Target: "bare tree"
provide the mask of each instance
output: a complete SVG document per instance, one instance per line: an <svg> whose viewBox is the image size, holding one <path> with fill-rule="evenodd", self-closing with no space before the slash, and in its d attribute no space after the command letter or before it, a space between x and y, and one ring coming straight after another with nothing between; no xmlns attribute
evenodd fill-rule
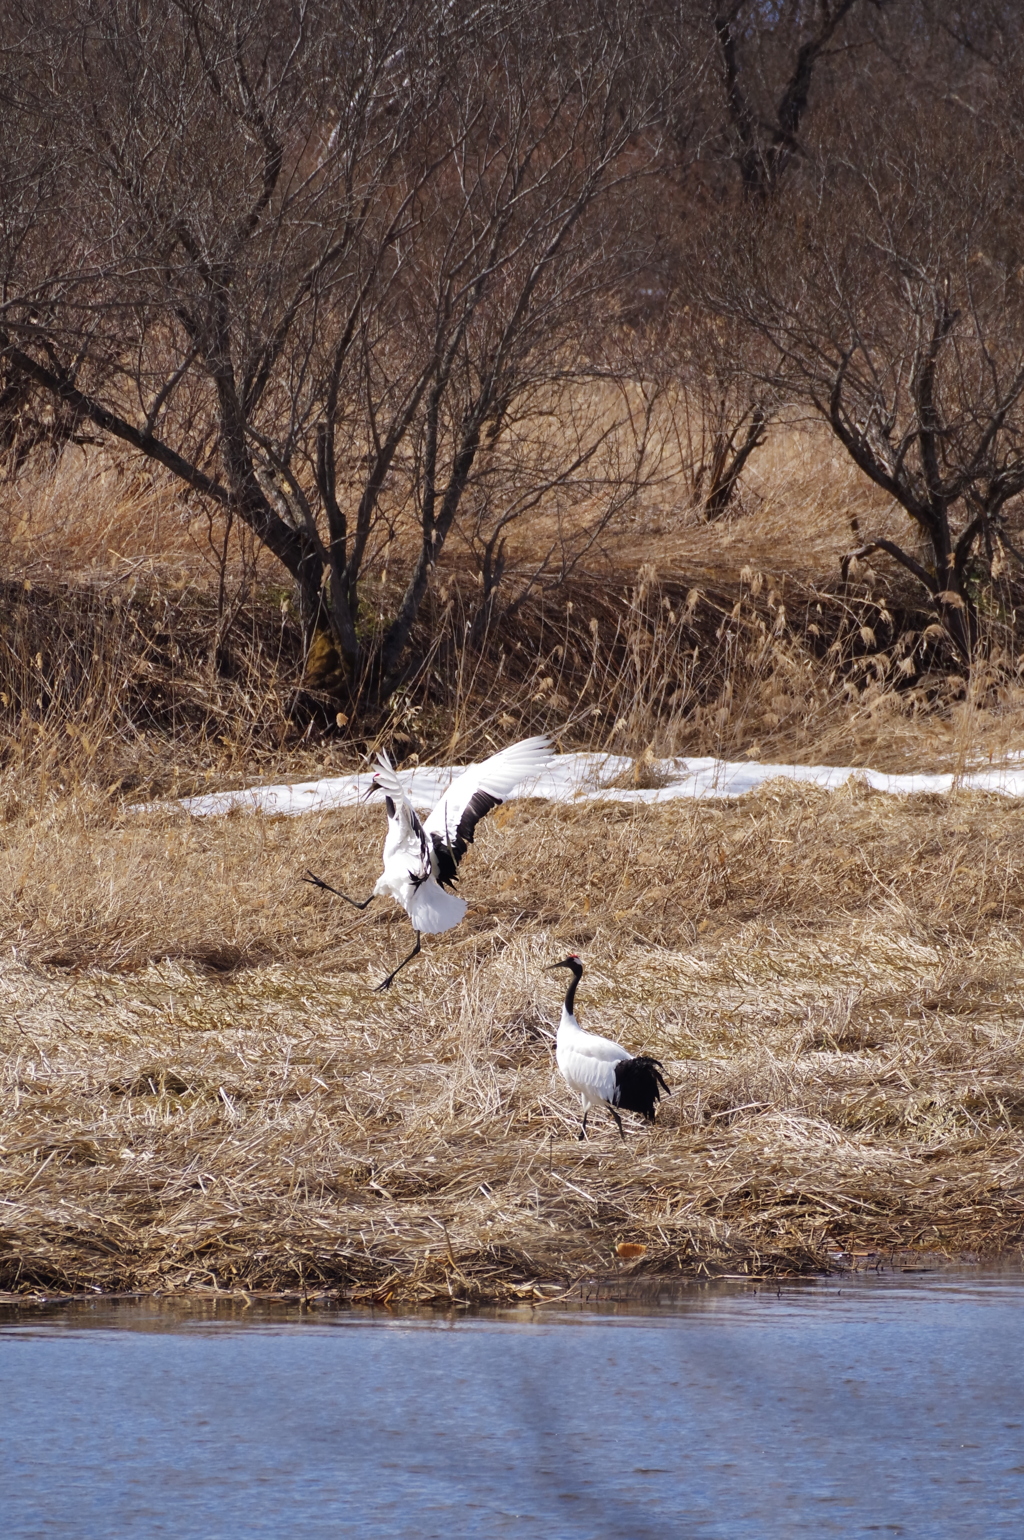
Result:
<svg viewBox="0 0 1024 1540"><path fill-rule="evenodd" d="M759 340L729 317L699 303L691 303L666 331L659 352L660 367L675 383L674 415L681 463L689 480L692 501L709 523L721 517L729 508L748 460L764 442L780 398L779 384L770 382L766 371L752 367ZM760 361L766 360L762 346Z"/></svg>
<svg viewBox="0 0 1024 1540"><path fill-rule="evenodd" d="M0 46L0 326L20 313L34 326L40 321L39 302L46 298L47 286L38 282L42 275L57 275L68 260L67 243L50 235L59 229L58 169L60 150L52 122L27 109L16 43L26 30L24 25L2 40L8 46ZM34 382L0 353L0 468L6 476L14 476L27 458L42 445L57 447L74 435L74 418L37 388Z"/></svg>
<svg viewBox="0 0 1024 1540"><path fill-rule="evenodd" d="M509 621L536 590L550 592L563 585L599 543L603 534L662 469L654 429L662 392L661 381L644 377L643 359L618 356L589 373L581 363L578 373L546 379L536 398L525 395L495 445L489 446L467 501L460 534L471 552L478 576L479 600L472 627L472 639L479 643L496 613L500 587L506 590L500 607L503 618Z"/></svg>
<svg viewBox="0 0 1024 1540"><path fill-rule="evenodd" d="M258 439L280 412L299 328L339 284L356 307L379 255L402 235L404 210L392 200L392 172L407 144L413 120L429 106L406 85L406 71L424 63L414 52L438 41L399 34L402 9L375 8L182 3L154 10L116 1L109 5L72 5L56 26L46 16L25 19L38 64L26 97L35 121L60 125L63 219L73 227L77 245L59 272L31 266L4 311L3 363L93 430L167 466L192 494L238 514L295 578L306 624L316 624L323 580L312 533L280 514L258 476Z"/></svg>
<svg viewBox="0 0 1024 1540"><path fill-rule="evenodd" d="M654 120L650 66L640 45L644 9L624 2L609 15L531 0L419 5L400 0L181 0L155 9L127 0L69 0L57 23L45 9L21 19L35 50L21 115L58 126L63 223L75 236L66 262L10 264L10 296L0 317L0 364L13 382L43 393L77 425L165 466L192 496L242 520L294 577L307 636L330 626L353 700L384 700L407 669L410 637L439 558L467 498L496 481L496 466L524 423L548 410L580 362L580 318L622 267L593 216L635 175L643 133ZM502 522L593 464L609 425L554 443L544 463L520 455ZM386 625L368 627L361 616L360 583L387 549L407 578ZM502 564L501 529L485 537L491 588Z"/></svg>
<svg viewBox="0 0 1024 1540"><path fill-rule="evenodd" d="M713 24L719 53L728 157L738 169L744 196L766 198L775 191L794 157L802 153L800 135L810 103L811 87L824 55L863 0L800 0L790 5L765 7L752 0L730 0L714 7Z"/></svg>
<svg viewBox="0 0 1024 1540"><path fill-rule="evenodd" d="M766 7L748 0L717 0L694 8L695 48L706 61L700 104L682 136L685 193L678 211L677 253L668 309L673 313L690 455L689 470L695 501L710 521L720 517L728 508L751 457L766 440L770 423L786 399L783 371L768 367L758 336L717 305L717 283L721 262L761 219L765 208L806 163L813 164L823 133L827 135L836 99L875 56L877 45L865 23L865 0L800 0L794 4Z"/></svg>
<svg viewBox="0 0 1024 1540"><path fill-rule="evenodd" d="M955 92L939 102L926 90L917 101L893 104L883 124L859 124L843 155L822 163L812 197L792 200L775 223L765 222L729 275L731 302L754 332L770 339L801 391L862 471L907 513L917 544L881 537L865 540L851 556L887 552L926 589L953 643L965 660L972 654L978 593L996 544L1012 544L1004 519L1007 506L1024 491L1024 286L1019 231L1024 205L1020 132L998 97L1005 86L988 77L977 85L974 103ZM777 257L783 224L802 233L799 259Z"/></svg>

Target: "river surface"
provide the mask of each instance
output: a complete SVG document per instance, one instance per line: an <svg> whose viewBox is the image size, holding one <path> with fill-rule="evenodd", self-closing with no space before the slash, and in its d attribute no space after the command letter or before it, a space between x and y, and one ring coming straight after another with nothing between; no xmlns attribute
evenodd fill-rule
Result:
<svg viewBox="0 0 1024 1540"><path fill-rule="evenodd" d="M689 1289L656 1306L552 1308L458 1317L373 1315L357 1311L189 1308L156 1302L0 1312L0 1532L5 1540L104 1540L389 1537L552 1540L767 1540L860 1535L969 1540L1024 1536L1024 1278L1018 1273L961 1272L756 1287L718 1283Z"/></svg>

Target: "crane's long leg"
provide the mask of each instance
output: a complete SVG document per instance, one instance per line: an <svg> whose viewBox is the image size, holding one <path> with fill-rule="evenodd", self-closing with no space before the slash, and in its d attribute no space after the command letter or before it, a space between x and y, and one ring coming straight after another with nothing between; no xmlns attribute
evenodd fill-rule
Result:
<svg viewBox="0 0 1024 1540"><path fill-rule="evenodd" d="M585 1106L582 1119L581 1129L578 1135L578 1139L582 1141L587 1138L587 1119L589 1112L589 1107Z"/></svg>
<svg viewBox="0 0 1024 1540"><path fill-rule="evenodd" d="M366 909L373 900L376 895L372 893L365 901L361 902L354 900L309 871L302 880L307 883L329 892L342 898L356 909L361 911Z"/></svg>
<svg viewBox="0 0 1024 1540"><path fill-rule="evenodd" d="M625 1143L626 1139L621 1118L617 1111L609 1105L609 1110L615 1121L618 1126L618 1129L623 1142Z"/></svg>
<svg viewBox="0 0 1024 1540"><path fill-rule="evenodd" d="M380 992L389 988L394 979L404 966L414 958L421 951L421 933L416 931L416 943L413 949L388 977L384 979L380 985L376 986L376 992Z"/></svg>

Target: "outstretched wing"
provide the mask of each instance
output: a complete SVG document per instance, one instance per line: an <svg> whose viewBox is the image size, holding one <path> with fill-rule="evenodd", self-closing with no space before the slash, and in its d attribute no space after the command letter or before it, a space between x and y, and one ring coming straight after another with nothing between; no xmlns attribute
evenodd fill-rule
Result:
<svg viewBox="0 0 1024 1540"><path fill-rule="evenodd" d="M432 841L438 864L437 881L449 884L455 881L458 866L474 836L476 825L487 813L500 804L522 780L540 774L551 760L551 742L546 736L540 735L523 740L491 756L480 764L469 768L456 778L424 824L425 833Z"/></svg>
<svg viewBox="0 0 1024 1540"><path fill-rule="evenodd" d="M408 865L409 876L415 881L423 881L432 874L431 849L430 843L419 818L386 754L378 755L378 766L373 778L375 784L384 792L389 822L389 832L385 844L385 868L392 859Z"/></svg>
<svg viewBox="0 0 1024 1540"><path fill-rule="evenodd" d="M419 819L405 792L400 779L386 754L382 752L378 756L378 765L373 777L374 782L396 806L405 806L411 819L418 827Z"/></svg>

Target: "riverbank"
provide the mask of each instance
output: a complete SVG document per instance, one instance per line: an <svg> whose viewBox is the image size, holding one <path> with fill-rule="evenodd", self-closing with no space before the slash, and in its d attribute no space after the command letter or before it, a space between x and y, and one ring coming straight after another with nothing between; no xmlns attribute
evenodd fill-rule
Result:
<svg viewBox="0 0 1024 1540"><path fill-rule="evenodd" d="M408 944L398 911L358 914L298 883L308 866L361 893L379 855L381 813L368 807L273 819L247 813L200 821L169 812L121 815L69 799L7 818L0 843L0 885L15 896L3 924L0 970L0 1289L11 1293L296 1290L380 1301L541 1297L589 1277L809 1271L834 1265L838 1253L913 1249L991 1255L1018 1246L1024 1233L1024 1023L1021 952L1024 905L1024 805L981 793L891 798L854 782L833 792L774 781L741 800L659 806L511 804L488 819L463 870L468 922L426 950L383 998L371 989ZM588 964L578 1003L582 1023L663 1059L672 1093L653 1130L629 1125L627 1146L600 1117L587 1144L576 1142L577 1110L554 1069L551 1039L561 995L544 963L578 949Z"/></svg>

